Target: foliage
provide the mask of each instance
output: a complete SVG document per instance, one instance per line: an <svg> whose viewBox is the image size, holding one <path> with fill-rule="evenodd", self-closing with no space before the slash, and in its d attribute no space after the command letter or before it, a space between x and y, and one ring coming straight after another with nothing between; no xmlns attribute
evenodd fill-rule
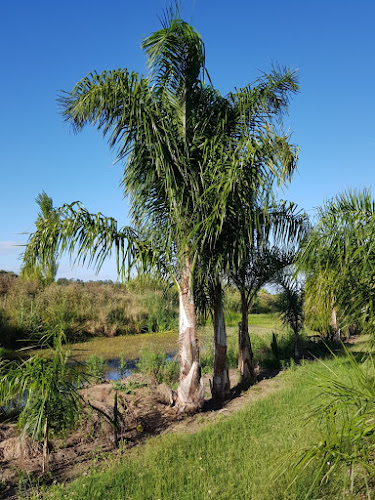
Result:
<svg viewBox="0 0 375 500"><path fill-rule="evenodd" d="M123 285L100 282L90 282L86 283L71 281L61 285L54 283L43 287L38 281L25 281L20 278L13 278L9 280L0 276L0 328L2 345L14 347L17 341L30 339L37 341L57 324L63 326L68 342L76 342L94 335L104 335L109 336L139 333L149 331L162 331L176 328L178 311L175 292L162 283L150 280L142 284L139 279L131 280Z"/></svg>
<svg viewBox="0 0 375 500"><path fill-rule="evenodd" d="M48 359L37 356L32 357L22 362L16 361L6 362L2 361L0 365L0 405L16 401L23 407L18 422L24 433L30 435L33 440L37 441L43 438L43 472L47 469L48 438L51 431L56 433L72 428L79 417L82 402L78 390L82 376L75 368L68 364L68 355L62 352L62 333L58 332L54 338L54 353L52 358Z"/></svg>
<svg viewBox="0 0 375 500"><path fill-rule="evenodd" d="M120 353L120 363L119 367L120 379L124 378L127 370L127 362L124 356L124 352Z"/></svg>
<svg viewBox="0 0 375 500"><path fill-rule="evenodd" d="M375 467L373 459L375 451L375 362L373 354L368 354L365 359L360 361L350 352L346 351L346 355L342 359L335 357L335 368L324 365L326 370L320 370L315 377L315 383L320 390L320 394L311 406L309 419L318 420L321 435L320 442L300 452L293 462L295 481L306 467L312 468L311 492L316 485L328 482L334 485L339 485L343 497L350 495L356 498L362 495L371 498L375 487L374 479Z"/></svg>
<svg viewBox="0 0 375 500"><path fill-rule="evenodd" d="M282 291L279 296L278 304L280 312L280 317L283 324L288 327L297 335L303 327L304 323L304 289L303 284L298 282L288 275L283 275L279 282L282 288Z"/></svg>
<svg viewBox="0 0 375 500"><path fill-rule="evenodd" d="M172 360L167 360L165 353L157 353L144 347L141 351L140 359L137 366L140 372L151 377L159 384L165 383L169 385L173 385L178 381L179 371L179 366L177 362Z"/></svg>
<svg viewBox="0 0 375 500"><path fill-rule="evenodd" d="M214 365L214 350L213 346L211 346L201 351L201 368L203 374L212 374ZM238 360L238 351L236 347L232 342L231 344L227 346L227 362L228 368L237 368Z"/></svg>
<svg viewBox="0 0 375 500"><path fill-rule="evenodd" d="M136 381L130 380L125 381L127 382L117 381L112 382L113 387L115 391L120 391L126 394L135 394L135 391L140 388L145 387L146 384L140 383Z"/></svg>
<svg viewBox="0 0 375 500"><path fill-rule="evenodd" d="M52 243L45 255L43 260L39 260L31 264L27 257L26 258L27 253L24 254L24 262L21 272L21 276L27 279L37 279L46 284L48 284L54 281L58 269L57 258L57 247L55 243ZM37 230L48 220L52 224L58 221L58 215L57 211L53 206L53 200L43 191L39 193L35 201L36 201L40 209L35 225ZM29 239L29 242L32 238L32 234Z"/></svg>
<svg viewBox="0 0 375 500"><path fill-rule="evenodd" d="M273 357L275 362L276 368L279 368L280 366L280 354L278 345L277 341L277 337L273 331L272 336L271 349Z"/></svg>
<svg viewBox="0 0 375 500"><path fill-rule="evenodd" d="M102 383L104 376L106 367L106 363L103 357L97 356L93 354L86 360L86 372L93 383Z"/></svg>
<svg viewBox="0 0 375 500"><path fill-rule="evenodd" d="M278 390L258 399L256 385L251 389L254 393L252 400L243 410L203 426L196 433L166 434L151 440L143 447L132 452L120 462L113 462L109 469L96 472L89 477L81 478L67 485L55 486L51 492L51 499L63 498L65 494L73 500L93 498L131 499L136 500L155 498L193 500L248 498L255 500L299 500L305 497L311 486L311 468L307 468L292 486L286 490L293 476L289 468L276 479L275 468L280 456L294 448L305 447L319 439L316 422L299 418L317 391L313 384L305 383L313 367L310 363L281 376L278 383ZM336 491L330 492L330 485L315 485L309 498L324 498L328 500L337 500ZM329 362L330 367L335 363Z"/></svg>
<svg viewBox="0 0 375 500"><path fill-rule="evenodd" d="M317 222L310 235L306 240L299 253L299 270L304 272L307 278L306 289L306 302L308 307L317 309L322 318L322 327L327 330L329 314L336 308L341 323L340 327L348 328L351 323L364 324L373 323L374 299L374 281L373 270L375 262L375 249L373 243L375 216L375 203L368 188L361 191L349 190L339 194L320 207L317 212Z"/></svg>

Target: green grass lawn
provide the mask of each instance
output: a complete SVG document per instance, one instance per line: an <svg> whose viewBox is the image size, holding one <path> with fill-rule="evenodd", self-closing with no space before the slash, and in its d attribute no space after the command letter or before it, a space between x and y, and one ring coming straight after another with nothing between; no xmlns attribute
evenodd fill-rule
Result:
<svg viewBox="0 0 375 500"><path fill-rule="evenodd" d="M311 470L307 469L297 481L289 488L293 475L288 464L291 457L310 444L319 442L319 427L316 420L307 418L309 407L318 393L314 379L314 373L328 370L323 364L315 361L282 373L279 377L278 389L264 398L251 403L235 414L206 425L196 434L166 435L150 439L146 445L129 452L125 457L114 459L110 467L102 471L92 471L85 477L65 486L54 486L47 498L131 500L161 499L165 500L248 499L256 500L303 499L310 488L312 479ZM307 498L340 498L338 491L326 486L320 491L315 487ZM329 369L338 365L333 359L326 362Z"/></svg>

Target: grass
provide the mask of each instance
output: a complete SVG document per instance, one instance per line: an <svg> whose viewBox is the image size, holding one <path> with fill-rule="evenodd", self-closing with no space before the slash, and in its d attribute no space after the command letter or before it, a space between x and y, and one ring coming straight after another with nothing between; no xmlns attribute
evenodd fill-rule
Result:
<svg viewBox="0 0 375 500"><path fill-rule="evenodd" d="M70 351L72 357L78 361L83 362L87 360L91 354L99 357L103 357L105 360L118 359L122 353L126 360L134 360L139 358L142 348L152 349L156 352L173 352L177 350L177 341L178 335L176 331L167 331L169 332L149 333L145 333L141 335L128 335L109 338L103 337L98 337L85 342L69 344L64 348ZM48 356L50 352L49 350L43 350L44 355ZM31 354L39 352L34 350Z"/></svg>
<svg viewBox="0 0 375 500"><path fill-rule="evenodd" d="M287 488L293 478L293 469L287 466L291 450L297 451L319 441L320 435L316 419L307 419L307 410L318 393L313 374L328 370L318 362L309 362L281 375L278 390L261 399L255 401L230 417L218 419L216 423L206 424L197 434L167 435L151 439L144 447L131 451L123 458L114 461L108 470L93 473L66 486L56 486L51 489L47 498L60 499L128 499L137 500L156 499L207 500L215 498L225 500L250 498L254 500L303 499L311 487L311 471L308 467L291 487ZM340 499L339 489L330 490L330 485L315 486L308 498ZM333 359L327 362L328 368L337 367Z"/></svg>
<svg viewBox="0 0 375 500"><path fill-rule="evenodd" d="M158 353L145 348L143 348L141 352L141 356L137 366L140 372L152 378L159 384L165 383L173 387L177 384L179 376L179 364L174 360L167 361L165 353Z"/></svg>
<svg viewBox="0 0 375 500"><path fill-rule="evenodd" d="M147 333L140 335L128 335L109 338L103 337L98 337L85 342L70 344L64 347L69 350L73 358L84 363L91 355L109 360L119 358L121 352L126 360L138 360L143 349L157 353L172 353L177 351L177 345L178 335L176 331L169 332ZM282 360L289 361L293 351L293 342L292 335L283 327L276 314L250 314L249 319L249 327L251 340L255 358L263 367L271 367L273 363L271 345L273 332L276 334ZM199 327L199 337L201 348L201 359L203 372L208 374L212 372L213 364L213 334L212 325ZM238 328L229 326L227 330L228 344L228 357L229 367L234 369L237 365L238 339ZM48 356L51 351L45 349L44 355ZM30 351L34 354L41 351Z"/></svg>

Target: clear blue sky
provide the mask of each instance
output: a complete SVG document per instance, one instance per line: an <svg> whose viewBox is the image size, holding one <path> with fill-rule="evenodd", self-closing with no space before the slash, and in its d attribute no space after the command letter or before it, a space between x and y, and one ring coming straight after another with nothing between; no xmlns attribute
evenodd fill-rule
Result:
<svg viewBox="0 0 375 500"><path fill-rule="evenodd" d="M90 211L113 216L122 224L127 224L127 205L120 190L121 165L113 165L113 156L99 133L90 128L75 136L61 117L56 101L59 89L70 90L74 84L90 71L124 67L143 73L147 71L140 43L143 37L160 28L159 18L169 3L164 0L119 1L73 0L3 0L0 4L1 97L0 148L1 181L0 214L0 269L19 271L21 248L13 245L24 243L27 238L22 232L32 230L37 213L36 197L43 189L52 197L56 207L80 199ZM183 18L199 29L206 46L207 66L214 84L223 93L250 82L275 64L299 69L301 93L293 99L287 123L293 133L293 142L300 146L299 170L288 192L284 195L312 214L313 208L321 204L323 200L348 187L361 187L374 185L375 131L375 2L371 0L316 0L312 2L270 0L263 2L247 0L182 0ZM94 279L94 273L85 269L71 269L67 261L62 260L58 276ZM98 278L116 278L114 263L108 261Z"/></svg>

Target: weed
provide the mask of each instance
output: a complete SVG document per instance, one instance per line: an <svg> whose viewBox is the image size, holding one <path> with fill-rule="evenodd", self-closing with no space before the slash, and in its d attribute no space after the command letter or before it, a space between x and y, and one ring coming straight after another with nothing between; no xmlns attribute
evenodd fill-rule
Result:
<svg viewBox="0 0 375 500"><path fill-rule="evenodd" d="M123 353L121 353L120 356L120 364L119 368L120 376L121 379L125 377L127 367L127 363Z"/></svg>
<svg viewBox="0 0 375 500"><path fill-rule="evenodd" d="M154 379L158 384L165 383L171 385L175 384L177 382L179 374L179 366L177 362L173 361L167 361L165 353L157 353L143 347L138 365L138 368L140 372Z"/></svg>
<svg viewBox="0 0 375 500"><path fill-rule="evenodd" d="M124 392L125 394L129 394L134 395L136 390L138 389L146 386L147 385L143 383L139 383L135 381L129 381L125 383L121 381L114 381L113 383L112 381L113 388L114 390Z"/></svg>
<svg viewBox="0 0 375 500"><path fill-rule="evenodd" d="M95 383L99 383L103 381L106 365L103 357L95 356L97 355L92 354L88 359L86 363L86 372L89 378Z"/></svg>

